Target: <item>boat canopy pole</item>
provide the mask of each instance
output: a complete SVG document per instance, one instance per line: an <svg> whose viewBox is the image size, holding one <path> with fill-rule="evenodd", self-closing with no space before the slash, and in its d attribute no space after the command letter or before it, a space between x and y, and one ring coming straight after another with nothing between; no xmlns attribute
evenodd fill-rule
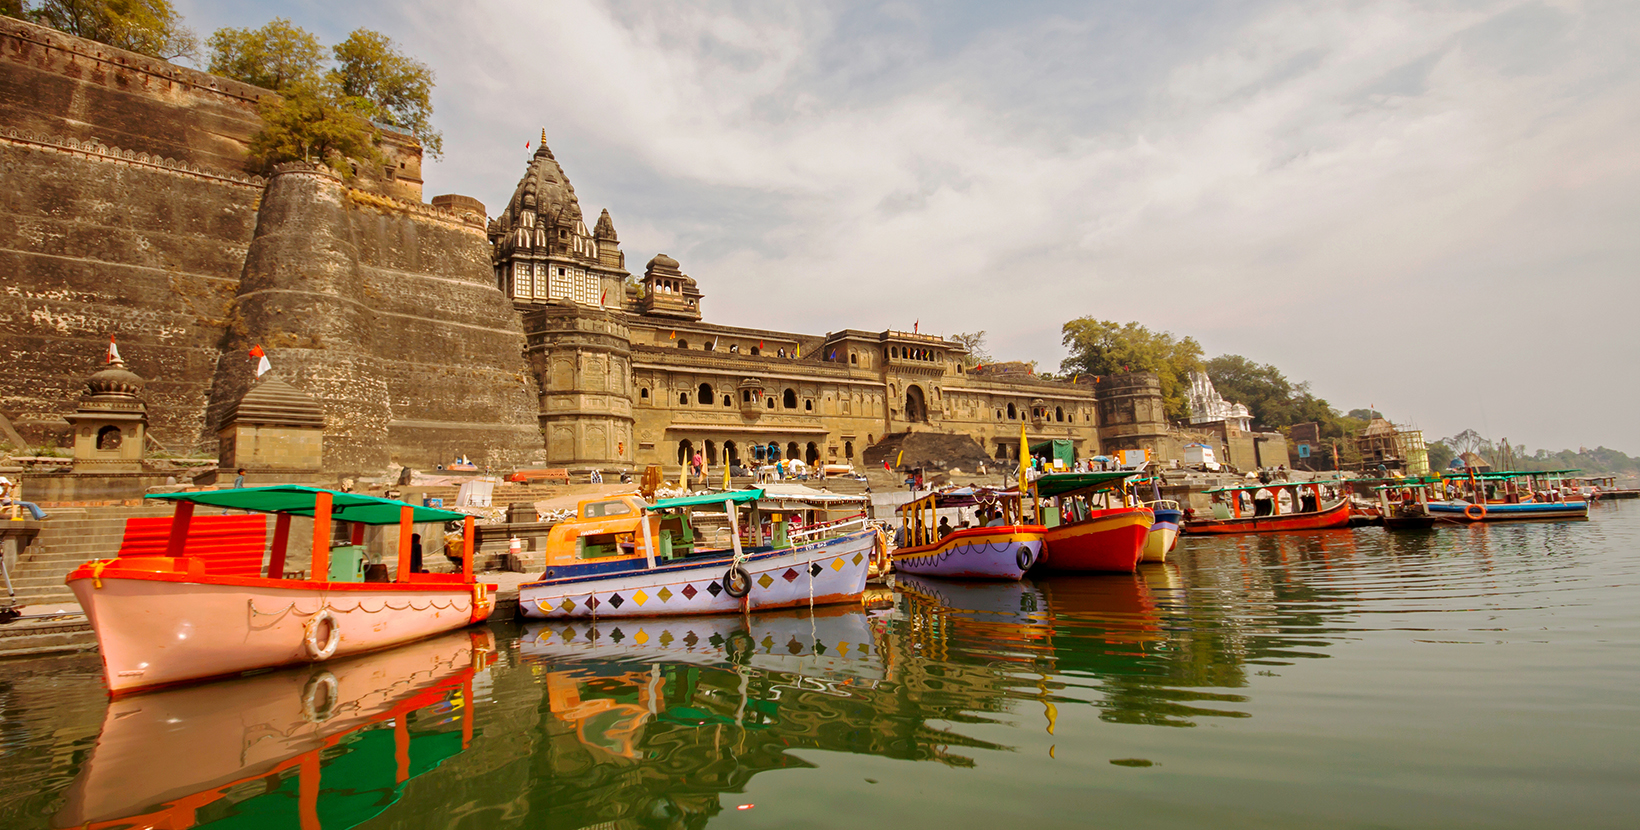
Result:
<svg viewBox="0 0 1640 830"><path fill-rule="evenodd" d="M271 546L267 577L271 579L278 579L283 578L285 565L287 557L291 519L289 514L281 513L276 515L274 538Z"/></svg>
<svg viewBox="0 0 1640 830"><path fill-rule="evenodd" d="M464 545L465 555L463 559L463 578L465 582L472 582L474 577L475 531L475 520L473 516L469 515L464 518Z"/></svg>
<svg viewBox="0 0 1640 830"><path fill-rule="evenodd" d="M656 566L656 562L653 538L649 522L649 515L642 513L639 517L639 522L642 528L646 557L647 568L653 570Z"/></svg>
<svg viewBox="0 0 1640 830"><path fill-rule="evenodd" d="M329 558L329 544L331 533L332 494L327 491L318 491L315 495L312 535L312 552L310 570L310 579L321 582L328 582Z"/></svg>
<svg viewBox="0 0 1640 830"><path fill-rule="evenodd" d="M732 544L735 562L738 566L743 554L738 527L738 514L735 506L732 501L726 500L724 503L730 527ZM754 513L753 528L757 526L755 514L757 509L754 505L752 509Z"/></svg>
<svg viewBox="0 0 1640 830"><path fill-rule="evenodd" d="M400 517L398 547L397 574L396 581L403 583L409 583L412 563L411 558L412 525L413 508L407 503L400 510Z"/></svg>

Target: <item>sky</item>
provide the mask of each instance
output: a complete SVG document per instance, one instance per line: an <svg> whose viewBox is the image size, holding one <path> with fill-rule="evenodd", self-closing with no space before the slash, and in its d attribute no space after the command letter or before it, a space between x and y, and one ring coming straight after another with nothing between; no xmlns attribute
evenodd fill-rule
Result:
<svg viewBox="0 0 1640 830"><path fill-rule="evenodd" d="M1635 368L1640 358L1640 2L908 2L674 3L525 0L349 2L175 2L202 39L220 26L257 26L282 15L333 45L359 26L383 32L437 72L434 121L444 134L445 158L425 166L426 194L470 194L497 213L511 196L543 127L589 218L608 208L634 273L657 252L670 253L700 285L707 321L803 332L896 328L943 334L984 330L992 354L1054 369L1065 356L1060 326L1084 315L1195 337L1208 357L1230 353L1277 366L1343 411L1370 406L1437 439L1470 429L1535 450L1605 446L1640 455Z"/></svg>

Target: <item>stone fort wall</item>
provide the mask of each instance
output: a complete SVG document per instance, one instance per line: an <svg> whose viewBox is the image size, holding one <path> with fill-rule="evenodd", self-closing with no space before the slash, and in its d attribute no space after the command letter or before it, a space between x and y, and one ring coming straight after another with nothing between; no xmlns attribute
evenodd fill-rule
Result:
<svg viewBox="0 0 1640 830"><path fill-rule="evenodd" d="M350 472L376 471L394 461L427 467L463 452L480 463L521 464L541 454L534 381L524 362L522 328L495 288L482 224L420 203L420 149L404 136L388 135L389 170L363 170L345 187L332 176L306 176L312 187L281 187L247 173L246 147L260 124L255 104L272 93L7 18L0 20L0 258L0 408L33 445L63 445L84 378L101 365L109 334L116 334L128 366L147 379L152 437L167 450L211 452L217 447L213 415L250 374L249 343L261 342L286 380L322 400L336 435L326 437L327 468Z"/></svg>

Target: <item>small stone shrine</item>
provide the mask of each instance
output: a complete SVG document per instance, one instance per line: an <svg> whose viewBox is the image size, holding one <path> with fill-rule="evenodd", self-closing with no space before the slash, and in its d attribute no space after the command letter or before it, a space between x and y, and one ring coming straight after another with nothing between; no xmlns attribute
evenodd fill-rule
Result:
<svg viewBox="0 0 1640 830"><path fill-rule="evenodd" d="M225 414L219 436L219 470L231 479L233 471L243 467L254 483L291 482L318 476L322 465L325 418L320 404L306 393L269 374L255 383Z"/></svg>
<svg viewBox="0 0 1640 830"><path fill-rule="evenodd" d="M148 419L147 407L142 397L146 380L126 368L124 361L116 358L104 369L92 375L87 382L87 389L74 413L65 417L71 424L74 438L73 467L75 473L133 473L142 471Z"/></svg>

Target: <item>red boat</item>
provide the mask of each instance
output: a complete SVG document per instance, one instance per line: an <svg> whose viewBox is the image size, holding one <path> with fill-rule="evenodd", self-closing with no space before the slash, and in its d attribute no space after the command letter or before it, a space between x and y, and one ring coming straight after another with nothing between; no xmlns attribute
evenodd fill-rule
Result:
<svg viewBox="0 0 1640 830"><path fill-rule="evenodd" d="M1341 528L1349 526L1352 515L1348 498L1341 496L1330 502L1324 500L1322 486L1331 482L1278 482L1214 489L1206 492L1214 497L1215 507L1227 509L1229 515L1216 515L1211 518L1190 518L1180 528L1186 534L1234 534ZM1284 513L1281 496L1290 493L1290 501ZM1257 499L1259 491L1268 491L1269 499ZM1243 501L1252 501L1251 509L1246 508ZM1228 505L1222 500L1228 493Z"/></svg>
<svg viewBox="0 0 1640 830"><path fill-rule="evenodd" d="M1032 486L1042 524L1046 526L1043 557L1039 567L1048 572L1135 572L1155 517L1152 509L1132 504L1122 485L1137 474L1127 471L1114 472L1049 474L1038 478Z"/></svg>

